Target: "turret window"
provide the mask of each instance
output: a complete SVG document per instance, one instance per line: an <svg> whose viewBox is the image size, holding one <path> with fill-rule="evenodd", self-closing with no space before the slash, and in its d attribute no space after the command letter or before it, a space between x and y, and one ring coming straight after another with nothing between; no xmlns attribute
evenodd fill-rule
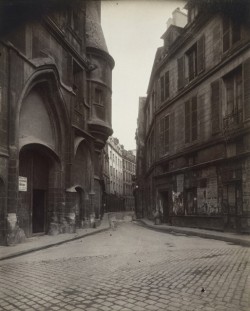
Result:
<svg viewBox="0 0 250 311"><path fill-rule="evenodd" d="M95 90L95 104L103 106L104 102L103 104L103 91L101 89L97 88Z"/></svg>

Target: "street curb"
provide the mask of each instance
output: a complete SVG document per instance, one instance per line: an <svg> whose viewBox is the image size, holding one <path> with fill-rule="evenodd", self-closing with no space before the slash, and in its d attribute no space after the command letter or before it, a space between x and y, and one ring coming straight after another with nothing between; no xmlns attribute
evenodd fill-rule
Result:
<svg viewBox="0 0 250 311"><path fill-rule="evenodd" d="M152 225L148 224L141 219L139 219L135 220L145 227L152 229L159 232L178 233L187 234L185 235L192 236L196 236L209 239L213 239L228 242L239 245L244 246L250 247L250 241L249 241L235 237L236 238L232 237L216 235L216 233L210 232L204 233L206 232L197 232L190 230L182 228L172 227L157 228L155 225Z"/></svg>
<svg viewBox="0 0 250 311"><path fill-rule="evenodd" d="M58 246L65 243L77 240L83 238L103 232L107 231L110 229L110 225L109 227L100 229L96 231L80 235L76 237L68 239L58 242L46 245L39 247L33 248L28 250L24 250L16 253L11 254L6 256L0 257L0 261L13 258L24 255L34 252L46 249L51 247Z"/></svg>

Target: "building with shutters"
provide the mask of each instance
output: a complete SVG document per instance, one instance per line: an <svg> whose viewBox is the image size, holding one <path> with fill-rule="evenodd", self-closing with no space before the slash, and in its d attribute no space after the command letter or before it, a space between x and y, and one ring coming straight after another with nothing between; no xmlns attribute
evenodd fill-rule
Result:
<svg viewBox="0 0 250 311"><path fill-rule="evenodd" d="M187 23L184 27L175 22L180 19L172 17L172 22L163 35L164 45L157 50L150 78L146 100L140 112L137 140L138 152L137 158L146 169L139 171L138 197L144 199L139 201L138 212L149 218L153 218L156 211L160 212L162 221L173 225L245 232L250 232L250 60L250 46L249 1L241 1L241 5L228 1L203 1L189 0L186 6L187 12ZM183 14L178 8L173 14Z"/></svg>
<svg viewBox="0 0 250 311"><path fill-rule="evenodd" d="M133 211L135 208L135 201L134 194L135 182L136 164L136 160L135 151L131 150L127 150L123 149L122 152L123 172L123 194L124 198L125 210L129 211Z"/></svg>
<svg viewBox="0 0 250 311"><path fill-rule="evenodd" d="M123 188L123 160L122 155L123 145L121 145L118 138L111 136L107 140L107 147L109 159L109 179L110 181L109 190L106 201L107 211L111 212L120 211L124 210L125 206L124 207Z"/></svg>
<svg viewBox="0 0 250 311"><path fill-rule="evenodd" d="M74 232L75 228L93 225L94 219L99 219L103 192L101 169L101 153L108 137L112 134L111 121L111 84L114 62L107 49L101 26L101 1L61 1L57 0L43 1L1 1L0 8L0 242L5 245L19 242L36 234L56 234L66 232Z"/></svg>

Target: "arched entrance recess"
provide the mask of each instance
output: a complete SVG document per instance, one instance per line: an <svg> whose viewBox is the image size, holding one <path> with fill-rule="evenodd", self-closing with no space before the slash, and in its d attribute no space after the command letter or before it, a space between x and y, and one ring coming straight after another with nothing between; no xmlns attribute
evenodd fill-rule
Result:
<svg viewBox="0 0 250 311"><path fill-rule="evenodd" d="M18 213L19 225L25 232L27 236L39 233L46 233L48 230L50 218L54 209L53 193L56 180L55 178L60 168L59 160L52 150L43 145L35 144L28 144L23 147L19 155L19 177L26 179L26 190L22 191L19 191L19 206Z"/></svg>
<svg viewBox="0 0 250 311"><path fill-rule="evenodd" d="M90 206L91 202L89 196L91 190L91 186L93 175L93 170L92 166L91 155L88 144L83 138L77 138L75 141L75 156L74 161L72 167L72 178L73 182L76 192L75 202L76 224L77 227L82 227L85 221L89 220Z"/></svg>
<svg viewBox="0 0 250 311"><path fill-rule="evenodd" d="M59 145L60 131L58 128L58 122L57 117L51 106L54 106L49 101L49 97L46 96L46 85L42 83L36 85L25 98L20 109L19 126L19 178L23 179L26 186L19 190L19 199L18 214L19 224L27 236L39 233L46 233L52 216L58 213L60 202L62 199L61 170L60 160L56 151L60 149Z"/></svg>

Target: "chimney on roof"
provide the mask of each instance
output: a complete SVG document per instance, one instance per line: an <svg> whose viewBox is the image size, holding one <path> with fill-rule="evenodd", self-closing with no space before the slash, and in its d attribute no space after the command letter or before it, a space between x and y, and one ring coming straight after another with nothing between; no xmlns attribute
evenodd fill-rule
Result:
<svg viewBox="0 0 250 311"><path fill-rule="evenodd" d="M181 8L177 7L172 13L172 18L169 18L167 22L167 29L170 25L174 25L180 27L184 27L187 23L187 14L186 14L179 9Z"/></svg>

